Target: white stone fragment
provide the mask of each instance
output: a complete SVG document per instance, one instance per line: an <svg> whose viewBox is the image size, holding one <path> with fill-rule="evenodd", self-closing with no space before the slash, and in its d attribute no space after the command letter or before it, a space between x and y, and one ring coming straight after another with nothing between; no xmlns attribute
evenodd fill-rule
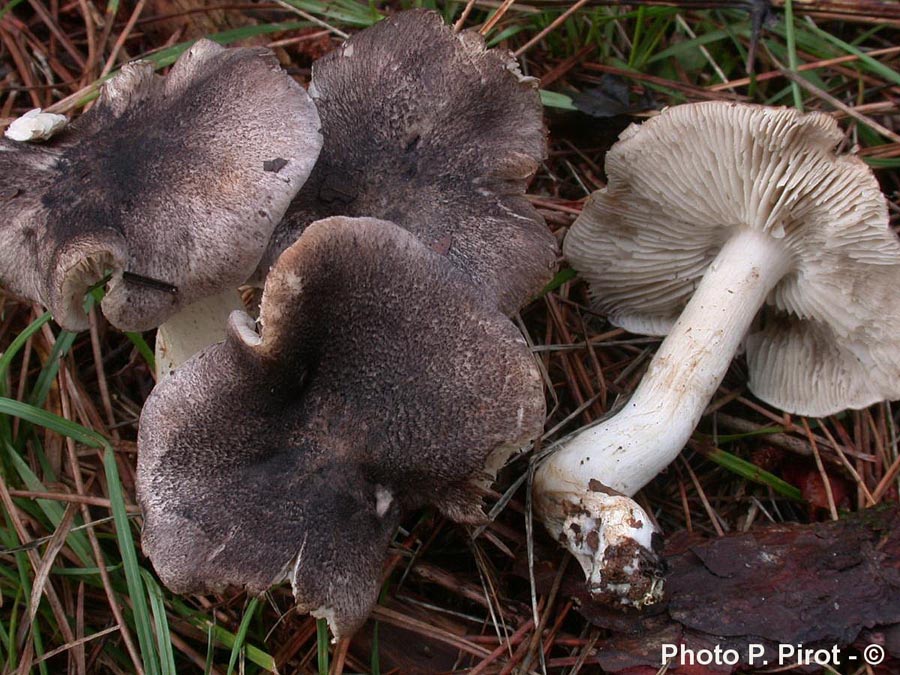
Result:
<svg viewBox="0 0 900 675"><path fill-rule="evenodd" d="M39 107L26 113L12 122L3 135L10 139L21 142L31 142L48 140L67 125L67 118L63 115L42 112Z"/></svg>

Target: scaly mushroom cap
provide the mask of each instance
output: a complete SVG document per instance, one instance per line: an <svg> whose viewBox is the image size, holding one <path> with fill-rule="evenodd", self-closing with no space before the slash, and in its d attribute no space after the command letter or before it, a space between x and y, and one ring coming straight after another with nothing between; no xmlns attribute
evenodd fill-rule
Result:
<svg viewBox="0 0 900 675"><path fill-rule="evenodd" d="M483 519L479 489L488 457L523 446L541 432L544 409L541 379L520 333L461 272L402 228L384 221L335 217L313 224L280 258L267 280L261 306L261 335L244 312L232 313L226 340L196 355L155 388L141 415L137 492L144 515L143 546L166 585L180 593L236 585L256 593L289 578L300 609L328 618L336 635L348 635L364 621L375 599L385 550L403 512L430 502L456 521L474 522Z"/></svg>
<svg viewBox="0 0 900 675"><path fill-rule="evenodd" d="M102 88L99 101L50 143L37 147L0 139L0 280L11 290L45 304L61 326L75 331L88 325L82 307L84 292L108 271L113 273L102 308L110 322L125 330L144 330L158 325L185 304L243 282L253 272L279 219L311 170L322 144L317 113L306 92L281 70L270 51L262 49L228 49L202 39L180 57L166 78L156 76L150 63L129 64ZM123 271L161 281L178 292L123 279Z"/></svg>
<svg viewBox="0 0 900 675"><path fill-rule="evenodd" d="M482 38L474 32L453 33L436 12L416 10L396 14L355 35L314 65L310 90L322 120L325 145L315 169L278 228L256 275L261 280L280 253L313 221L333 215L378 217L398 223L443 254L496 298L504 312L513 313L550 280L557 256L555 239L524 195L527 182L546 155L546 144L540 99L534 79L523 77L513 56L505 50L487 49Z"/></svg>
<svg viewBox="0 0 900 675"><path fill-rule="evenodd" d="M790 270L770 295L759 326L751 330L746 342L752 392L763 400L790 412L819 416L900 396L900 245L888 226L886 204L873 174L859 158L834 152L844 137L831 117L817 113L803 114L793 109L713 102L672 107L642 125L629 127L607 155L608 187L592 196L564 243L565 255L590 283L593 299L612 322L639 334L667 334L725 240L739 228L753 228L782 243L792 259Z"/></svg>

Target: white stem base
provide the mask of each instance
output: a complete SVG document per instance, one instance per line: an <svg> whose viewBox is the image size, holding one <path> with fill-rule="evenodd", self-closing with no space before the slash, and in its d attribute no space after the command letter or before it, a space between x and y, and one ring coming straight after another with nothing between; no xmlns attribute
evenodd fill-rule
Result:
<svg viewBox="0 0 900 675"><path fill-rule="evenodd" d="M630 498L595 486L599 489L583 494L577 509L571 509L563 520L558 538L563 542L582 567L592 596L609 604L616 604L638 608L657 602L662 598L663 586L662 580L663 564L659 554L662 542L649 517L639 505Z"/></svg>

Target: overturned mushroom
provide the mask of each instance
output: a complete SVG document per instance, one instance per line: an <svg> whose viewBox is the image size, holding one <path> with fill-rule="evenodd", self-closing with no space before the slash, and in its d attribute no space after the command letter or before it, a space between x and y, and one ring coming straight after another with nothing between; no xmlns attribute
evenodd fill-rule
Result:
<svg viewBox="0 0 900 675"><path fill-rule="evenodd" d="M299 608L327 618L336 636L349 634L362 624L375 600L386 547L404 512L430 503L458 522L480 522L485 466L530 442L542 430L544 406L541 378L521 335L466 276L404 229L385 221L336 217L314 223L279 259L267 279L261 305L261 329L242 311L231 314L227 339L194 356L154 389L143 410L139 434L138 496L144 515L143 546L166 585L179 593L235 585L258 594L273 584L290 579Z"/></svg>
<svg viewBox="0 0 900 675"><path fill-rule="evenodd" d="M279 225L255 278L261 280L280 253L313 221L333 215L385 218L411 231L496 297L501 309L513 313L549 280L556 261L556 243L539 214L524 197L526 184L545 156L545 132L536 80L522 76L512 55L504 50L486 48L483 38L475 32L454 33L434 11L413 10L396 14L355 35L314 65L310 93L318 108L325 140L322 153L307 183Z"/></svg>
<svg viewBox="0 0 900 675"><path fill-rule="evenodd" d="M186 304L243 282L254 270L277 223L309 173L321 146L318 115L305 92L282 71L271 53L262 49L226 49L203 39L183 54L165 78L154 75L151 63L132 63L103 86L98 103L45 145L33 146L0 139L0 174L5 182L0 197L0 280L9 289L46 305L61 326L75 331L88 325L81 306L85 290L111 272L112 276L101 308L115 326L129 331L153 328Z"/></svg>
<svg viewBox="0 0 900 675"><path fill-rule="evenodd" d="M821 416L900 396L900 244L888 227L886 205L873 174L859 158L833 152L844 138L831 117L788 109L724 103L704 103L673 107L640 126L631 126L607 155L608 187L592 196L565 242L565 255L590 283L594 302L614 323L638 333L668 333L640 385L621 412L576 435L542 465L535 477L535 501L548 529L570 547L597 593L617 595L649 587L645 579L653 574L655 557L643 545L631 546L645 569L630 563L626 576L610 569L621 562L599 528L618 509L631 509L637 543L647 539L642 525L650 521L627 501L608 502L608 489L631 496L673 460L689 438L742 341L746 343L751 391L765 401L793 413ZM624 600L640 605L658 594L639 595Z"/></svg>

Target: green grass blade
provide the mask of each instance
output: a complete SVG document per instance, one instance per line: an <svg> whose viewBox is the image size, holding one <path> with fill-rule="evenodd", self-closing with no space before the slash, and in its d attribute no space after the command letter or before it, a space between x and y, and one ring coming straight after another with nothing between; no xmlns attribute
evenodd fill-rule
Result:
<svg viewBox="0 0 900 675"><path fill-rule="evenodd" d="M380 666L380 622L373 621L372 641L370 661L370 667L371 675L381 675ZM390 585L390 580L387 580L382 586L377 603L383 605L387 597Z"/></svg>
<svg viewBox="0 0 900 675"><path fill-rule="evenodd" d="M133 615L145 671L149 675L159 675L160 667L151 629L152 621L147 604L147 599L128 518L120 480L112 447L104 440L103 460L108 486L109 496L116 527L116 535L123 562L128 592L133 604Z"/></svg>
<svg viewBox="0 0 900 675"><path fill-rule="evenodd" d="M636 63L638 51L643 37L643 33L645 22L645 16L646 10L644 6L637 7L637 16L635 20L635 27L631 42L632 47L628 57L628 66L634 68Z"/></svg>
<svg viewBox="0 0 900 675"><path fill-rule="evenodd" d="M207 632L207 650L204 671L204 675L210 675L214 666L214 660L215 644L216 640L214 636L214 625L210 622Z"/></svg>
<svg viewBox="0 0 900 675"><path fill-rule="evenodd" d="M24 607L24 597L30 597L29 580L30 566L25 553L17 553L13 555L16 565L16 574L21 575L15 587L16 591L10 608L4 603L5 615L9 617L7 631L9 635L13 636L17 634L20 611L20 607L23 612L28 610ZM18 650L14 639L9 642L4 672L11 672L15 670ZM18 537L10 530L3 530L3 547L10 548L19 542Z"/></svg>
<svg viewBox="0 0 900 675"><path fill-rule="evenodd" d="M239 655L244 647L245 642L250 623L255 614L259 604L259 597L254 597L249 602L243 616L234 640L227 670L227 675L232 675Z"/></svg>
<svg viewBox="0 0 900 675"><path fill-rule="evenodd" d="M745 432L730 434L717 434L715 438L717 442L722 443L732 442L760 436L765 436L778 433L784 433L785 429L779 426L773 426Z"/></svg>
<svg viewBox="0 0 900 675"><path fill-rule="evenodd" d="M226 629L219 626L209 619L206 614L200 613L187 605L176 596L169 599L172 608L176 614L195 627L208 635L207 662L207 667L210 671L214 667L213 652L216 642L220 643L230 649L235 645L236 636ZM245 641L244 648L247 660L267 671L276 671L275 657Z"/></svg>
<svg viewBox="0 0 900 675"><path fill-rule="evenodd" d="M260 24L207 35L206 38L224 45L237 41L260 35L284 31L291 31L310 26L310 22L302 22L293 21L268 24ZM138 59L152 63L156 69L172 65L182 53L188 49L195 41L191 40L142 55ZM120 71L118 69L90 84L83 97L77 100L73 107L78 108L97 98L101 85Z"/></svg>
<svg viewBox="0 0 900 675"><path fill-rule="evenodd" d="M49 322L52 318L49 312L46 312L33 321L20 333L12 341L7 349L0 356L0 394L4 394L6 374L14 358L24 346L28 339L33 335L40 330L42 326Z"/></svg>
<svg viewBox="0 0 900 675"><path fill-rule="evenodd" d="M50 355L39 374L29 398L29 403L39 407L45 403L51 387L58 374L61 359L68 353L78 334L67 331L61 331L57 338Z"/></svg>
<svg viewBox="0 0 900 675"><path fill-rule="evenodd" d="M384 17L374 7L349 0L332 0L328 1L316 0L285 0L285 3L316 17L321 20L328 20L337 22L347 26L362 28L372 26Z"/></svg>
<svg viewBox="0 0 900 675"><path fill-rule="evenodd" d="M317 619L317 651L318 669L319 675L328 675L330 670L329 663L329 631L326 619Z"/></svg>
<svg viewBox="0 0 900 675"><path fill-rule="evenodd" d="M545 90L540 90L540 96L542 104L546 107L556 108L558 109L574 111L577 109L572 100L569 96L556 92Z"/></svg>
<svg viewBox="0 0 900 675"><path fill-rule="evenodd" d="M792 88L788 85L774 95L764 100L764 105L790 105L791 103L787 98L792 95Z"/></svg>
<svg viewBox="0 0 900 675"><path fill-rule="evenodd" d="M288 21L284 22L261 24L243 27L205 36L206 38L223 45L263 35L279 32L295 31L310 26L311 22L303 21ZM171 65L176 61L179 56L193 45L196 40L189 40L143 56L142 59L151 62L157 69Z"/></svg>
<svg viewBox="0 0 900 675"><path fill-rule="evenodd" d="M108 443L104 437L97 433L78 424L29 404L4 397L0 397L0 414L4 414L19 418L30 423L47 428L64 436L72 438L77 442L97 448L103 448L108 447Z"/></svg>
<svg viewBox="0 0 900 675"><path fill-rule="evenodd" d="M519 33L527 30L527 27L523 25L514 25L506 28L489 40L486 43L488 47L494 47L504 41L509 39Z"/></svg>
<svg viewBox="0 0 900 675"><path fill-rule="evenodd" d="M730 30L723 30L711 31L695 38L683 40L672 46L661 50L646 59L645 65L650 65L659 62L665 62L672 58L678 57L688 52L692 52L700 47L716 42L729 39L734 33L741 34L746 31L749 34L749 24L739 24L730 26Z"/></svg>
<svg viewBox="0 0 900 675"><path fill-rule="evenodd" d="M3 6L0 10L0 20L9 12L25 0L12 0Z"/></svg>
<svg viewBox="0 0 900 675"><path fill-rule="evenodd" d="M799 63L797 55L796 40L796 34L794 20L793 4L792 0L785 0L784 10L785 28L788 57L788 67L795 75L798 71ZM794 106L799 110L804 110L801 90L797 83L792 81L791 84Z"/></svg>
<svg viewBox="0 0 900 675"><path fill-rule="evenodd" d="M177 670L175 665L174 656L169 630L163 593L152 574L144 569L140 569L141 575L148 590L156 635L156 642L160 659L160 668L162 675L177 675Z"/></svg>
<svg viewBox="0 0 900 675"><path fill-rule="evenodd" d="M881 158L867 157L863 160L870 166L877 169L896 169L900 168L900 157L894 158Z"/></svg>
<svg viewBox="0 0 900 675"><path fill-rule="evenodd" d="M857 56L862 64L872 73L882 78L891 82L895 85L900 85L900 72L898 72L888 66L881 63L858 48L823 30L811 23L805 26L805 27L817 36L843 51Z"/></svg>
<svg viewBox="0 0 900 675"><path fill-rule="evenodd" d="M86 585L90 585L98 588L102 588L102 583L100 580L100 570L95 566L87 566L78 568L67 568L53 567L53 575L58 576L87 577L98 577L93 583L87 579L84 580ZM105 571L109 573L117 572L123 568L123 563L118 563L105 566Z"/></svg>
<svg viewBox="0 0 900 675"><path fill-rule="evenodd" d="M9 653L12 645L10 638L10 635L2 621L0 621L0 661L4 660L4 655Z"/></svg>
<svg viewBox="0 0 900 675"><path fill-rule="evenodd" d="M210 632L215 640L230 648L234 646L237 640L237 636L226 629L214 624L208 620L202 618L193 620L194 625ZM276 665L274 657L262 650L250 644L244 644L245 656L248 660L261 668L272 672L276 671ZM212 662L210 656L209 663Z"/></svg>
<svg viewBox="0 0 900 675"><path fill-rule="evenodd" d="M155 355L152 349L151 349L141 333L135 332L125 332L126 336L132 343L144 359L151 371L152 372L156 372Z"/></svg>
<svg viewBox="0 0 900 675"><path fill-rule="evenodd" d="M27 463L8 443L4 443L9 458L20 478L28 490L36 492L49 492L45 486L31 470ZM92 565L94 561L88 541L84 533L79 531L70 531L66 538L67 544L79 559L83 565ZM42 499L33 500L52 524L54 528L58 527L63 518L65 510L60 502Z"/></svg>
<svg viewBox="0 0 900 675"><path fill-rule="evenodd" d="M20 620L28 614L27 604L32 592L32 568L25 553L18 553L15 555L19 580L19 591L16 595L8 631L11 638L18 634ZM31 628L35 654L36 658L42 656L44 652L42 636L40 629L39 613L35 618ZM6 669L10 672L14 671L18 665L17 660L16 640L12 639L9 656L11 668ZM39 669L43 675L47 672L46 666ZM21 604L22 610L20 614L17 610ZM14 540L18 541L17 535Z"/></svg>
<svg viewBox="0 0 900 675"><path fill-rule="evenodd" d="M375 620L372 631L372 641L370 661L370 667L371 675L380 675L380 654L379 643L380 623Z"/></svg>
<svg viewBox="0 0 900 675"><path fill-rule="evenodd" d="M567 268L558 272L554 277L542 290L537 297L542 297L557 289L565 283L576 278L577 272L571 268Z"/></svg>
<svg viewBox="0 0 900 675"><path fill-rule="evenodd" d="M704 451L703 455L712 461L735 474L753 482L772 488L775 492L792 500L804 501L801 491L780 478L762 469L751 463L721 449L715 448L708 451Z"/></svg>
<svg viewBox="0 0 900 675"><path fill-rule="evenodd" d="M44 655L46 651L43 645L43 639L39 623L37 616L32 626L32 633L34 646L35 658L40 658ZM50 675L45 660L38 663L38 669L42 675Z"/></svg>

